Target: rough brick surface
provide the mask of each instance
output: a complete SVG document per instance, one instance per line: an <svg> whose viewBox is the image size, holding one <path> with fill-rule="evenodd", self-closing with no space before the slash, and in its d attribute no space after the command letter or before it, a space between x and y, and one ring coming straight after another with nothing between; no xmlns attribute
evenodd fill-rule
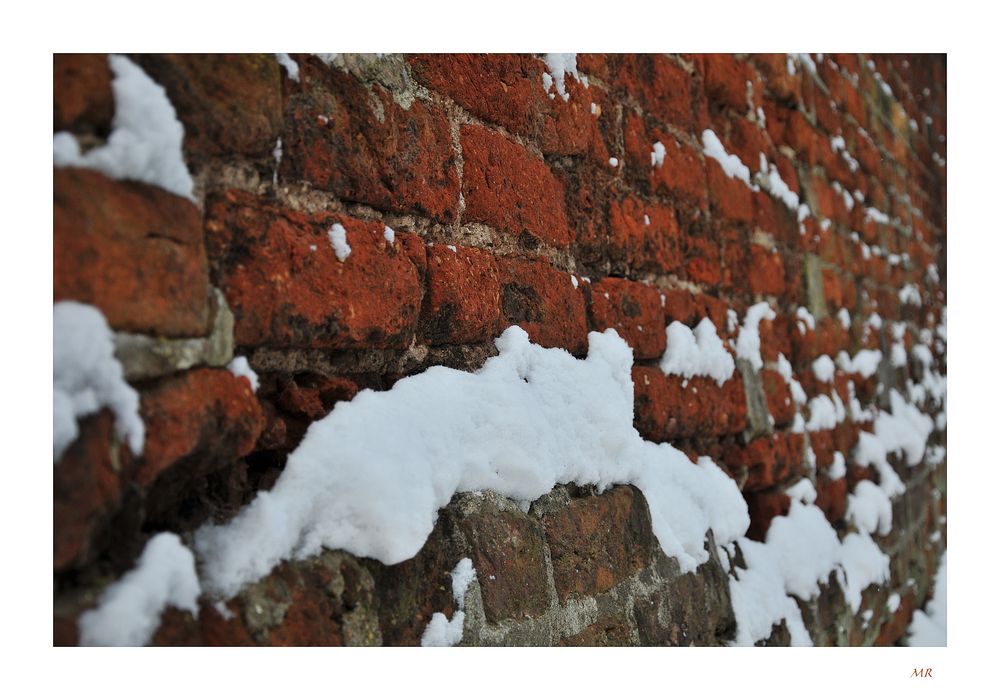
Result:
<svg viewBox="0 0 1000 700"><path fill-rule="evenodd" d="M464 158L463 191L466 206L464 216L466 220L488 224L523 239L529 247L535 239L563 248L572 240L564 209L564 194L562 186L543 161L533 156L521 146L485 128L469 125L461 129L461 140Z"/></svg>
<svg viewBox="0 0 1000 700"><path fill-rule="evenodd" d="M200 217L194 203L152 186L139 183L113 181L93 171L58 167L54 173L54 300L70 299L98 306L114 329L174 336L199 336L207 334L209 314L209 277Z"/></svg>
<svg viewBox="0 0 1000 700"><path fill-rule="evenodd" d="M653 287L621 279L608 277L590 286L590 312L593 330L602 331L612 327L633 349L633 356L638 359L653 359L662 356L666 348L665 324L658 290Z"/></svg>
<svg viewBox="0 0 1000 700"><path fill-rule="evenodd" d="M210 204L205 230L214 273L236 317L235 337L239 345L297 346L341 348L362 347L405 347L410 343L416 328L422 294L421 283L426 254L418 240L408 243L406 233L397 234L395 245L384 238L384 226L330 213L309 215L273 206L233 190ZM336 223L343 225L351 252L345 260L339 260L328 233Z"/></svg>

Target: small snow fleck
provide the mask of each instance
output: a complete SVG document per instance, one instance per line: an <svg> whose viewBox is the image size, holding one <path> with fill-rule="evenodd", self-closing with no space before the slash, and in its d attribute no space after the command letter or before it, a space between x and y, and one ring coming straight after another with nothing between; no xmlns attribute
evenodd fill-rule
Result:
<svg viewBox="0 0 1000 700"><path fill-rule="evenodd" d="M618 159L614 157L610 157L608 162L611 167L617 167L619 163Z"/></svg>
<svg viewBox="0 0 1000 700"><path fill-rule="evenodd" d="M246 377L250 383L253 391L256 392L259 386L259 381L257 375L250 366L245 356L237 356L227 365L227 369L234 375L240 377Z"/></svg>
<svg viewBox="0 0 1000 700"><path fill-rule="evenodd" d="M579 288L579 283L576 276L571 274L571 281L574 288L575 289Z"/></svg>
<svg viewBox="0 0 1000 700"><path fill-rule="evenodd" d="M351 253L351 248L347 241L346 230L341 223L336 223L331 226L328 233L329 239L338 259L342 262L348 258Z"/></svg>
<svg viewBox="0 0 1000 700"><path fill-rule="evenodd" d="M644 222L646 226L650 225L650 219L648 215L644 215Z"/></svg>
<svg viewBox="0 0 1000 700"><path fill-rule="evenodd" d="M299 82L299 67L296 61L290 57L288 53L276 53L275 55L278 63L285 68L288 74L289 78L295 82Z"/></svg>
<svg viewBox="0 0 1000 700"><path fill-rule="evenodd" d="M457 247L454 245L447 245L446 247L454 253L457 253Z"/></svg>
<svg viewBox="0 0 1000 700"><path fill-rule="evenodd" d="M395 238L395 233L393 229L385 225L383 235L386 241L390 244L394 244Z"/></svg>
<svg viewBox="0 0 1000 700"><path fill-rule="evenodd" d="M651 163L653 167L662 167L664 162L665 154L665 147L661 142L657 141L652 146L653 149L651 153Z"/></svg>

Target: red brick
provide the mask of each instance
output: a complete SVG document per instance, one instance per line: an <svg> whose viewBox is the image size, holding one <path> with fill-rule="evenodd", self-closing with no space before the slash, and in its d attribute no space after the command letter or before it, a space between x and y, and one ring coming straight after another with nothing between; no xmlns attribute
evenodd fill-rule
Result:
<svg viewBox="0 0 1000 700"><path fill-rule="evenodd" d="M749 274L749 289L755 295L770 295L781 296L785 291L785 272L781 254L774 248L769 248L761 245L751 244L750 249L751 257L748 270Z"/></svg>
<svg viewBox="0 0 1000 700"><path fill-rule="evenodd" d="M729 119L730 128L727 141L727 151L738 156L745 165L754 173L760 170L760 157L762 153L769 163L776 159L776 152L766 131L754 122L738 117L733 117Z"/></svg>
<svg viewBox="0 0 1000 700"><path fill-rule="evenodd" d="M485 616L491 622L507 619L518 619L538 617L549 607L549 594L546 583L544 530L538 522L519 512L490 512L483 514L473 514L462 519L460 526L472 548L471 557L479 582Z"/></svg>
<svg viewBox="0 0 1000 700"><path fill-rule="evenodd" d="M790 424L794 419L796 407L787 383L780 374L773 370L763 369L761 375L769 411L775 422L775 427L781 428Z"/></svg>
<svg viewBox="0 0 1000 700"><path fill-rule="evenodd" d="M572 76L565 75L565 84L570 100L548 96L557 93L554 86L548 95L543 88L542 75L546 70L545 64L535 56L516 54L421 54L406 57L418 80L436 92L446 95L484 121L500 125L512 132L538 142L545 154L576 155L593 152L596 160L607 163L608 155L599 127L601 117L591 113L591 104L607 104L606 95L597 87L586 88Z"/></svg>
<svg viewBox="0 0 1000 700"><path fill-rule="evenodd" d="M570 275L555 269L545 261L514 258L501 258L497 260L499 272L501 312L505 326L518 325L528 333L531 341L546 347L561 347L576 355L585 353L587 346L587 327L585 306L582 291L573 286Z"/></svg>
<svg viewBox="0 0 1000 700"><path fill-rule="evenodd" d="M780 100L794 105L801 100L801 88L802 76L798 70L795 75L790 74L787 69L788 54L751 54L750 58L765 79L766 90ZM770 120L770 113L767 118Z"/></svg>
<svg viewBox="0 0 1000 700"><path fill-rule="evenodd" d="M109 134L115 109L114 97L111 88L111 73L106 54L53 54L53 85L54 131L94 132L104 135Z"/></svg>
<svg viewBox="0 0 1000 700"><path fill-rule="evenodd" d="M135 483L148 491L145 510L148 518L155 519L170 512L192 492L202 487L199 482L206 476L232 463L252 450L265 425L264 415L248 382L224 369L201 368L170 377L142 393L141 413L146 429L146 442L134 474Z"/></svg>
<svg viewBox="0 0 1000 700"><path fill-rule="evenodd" d="M679 321L686 325L694 327L704 318L710 318L721 337L725 337L728 317L728 305L724 302L706 294L694 294L684 289L675 289L664 292L664 311L667 323L674 321Z"/></svg>
<svg viewBox="0 0 1000 700"><path fill-rule="evenodd" d="M706 178L704 161L697 150L681 142L668 132L653 126L648 126L642 116L629 112L625 118L625 126L626 172L634 176L637 181L649 187L653 193L677 197L689 203L703 207L706 201ZM653 167L651 156L655 141L663 144L665 152L663 166Z"/></svg>
<svg viewBox="0 0 1000 700"><path fill-rule="evenodd" d="M566 247L571 239L564 206L565 196L562 185L542 160L533 157L526 149L485 128L466 124L461 130L461 136L464 164L462 189L466 205L464 216L466 220L484 223L523 237L525 233L532 238L560 247Z"/></svg>
<svg viewBox="0 0 1000 700"><path fill-rule="evenodd" d="M192 202L153 186L135 182L113 181L94 171L57 168L54 172L54 300L71 299L98 306L114 329L168 336L200 336L207 333L209 317L209 276L199 212Z"/></svg>
<svg viewBox="0 0 1000 700"><path fill-rule="evenodd" d="M601 495L572 500L566 508L546 515L542 520L549 546L556 592L563 603L571 597L590 596L604 592L644 568L652 559L654 542L648 509L642 496L633 486L619 486Z"/></svg>
<svg viewBox="0 0 1000 700"><path fill-rule="evenodd" d="M209 204L206 225L207 242L214 271L236 318L235 335L237 344L250 346L347 348L408 347L415 331L421 299L421 281L425 267L424 246L417 236L397 232L395 245L384 240L384 226L326 212L306 214L276 207L245 193L230 191ZM352 253L342 262L337 258L327 233L335 222L344 226Z"/></svg>
<svg viewBox="0 0 1000 700"><path fill-rule="evenodd" d="M709 287L716 287L722 279L722 258L717 241L704 237L685 236L684 241L684 255L686 280Z"/></svg>
<svg viewBox="0 0 1000 700"><path fill-rule="evenodd" d="M822 510L831 524L836 524L843 520L846 512L847 480L843 478L832 480L825 477L820 477L816 485L817 495L815 505Z"/></svg>
<svg viewBox="0 0 1000 700"><path fill-rule="evenodd" d="M416 99L405 109L398 105L389 93L377 85L367 87L348 73L322 65L311 70L309 62L300 62L302 86L300 91L287 97L280 178L284 181L302 181L346 199L396 211L418 213L449 222L454 220L458 209L459 183L450 125L443 109Z"/></svg>
<svg viewBox="0 0 1000 700"><path fill-rule="evenodd" d="M757 438L744 445L731 445L722 452L722 460L732 470L746 469L747 480L741 488L745 491L760 491L791 480L802 473L804 440L802 434L778 433Z"/></svg>
<svg viewBox="0 0 1000 700"><path fill-rule="evenodd" d="M745 493L751 523L746 535L750 538L759 541L763 541L773 518L787 514L790 508L791 501L781 488L773 490Z"/></svg>
<svg viewBox="0 0 1000 700"><path fill-rule="evenodd" d="M801 112L793 109L788 115L786 126L783 136L783 142L795 150L799 160L811 165L816 164L816 156L817 134L812 126Z"/></svg>
<svg viewBox="0 0 1000 700"><path fill-rule="evenodd" d="M609 210L610 242L610 255L613 260L622 260L630 270L649 271L661 274L668 274L675 271L681 259L679 227L674 209L656 204L649 204L631 195L611 202Z"/></svg>
<svg viewBox="0 0 1000 700"><path fill-rule="evenodd" d="M79 437L68 447L53 473L53 567L56 572L91 558L94 554L93 543L102 534L121 505L124 491L123 466L129 464L128 450L114 436L114 416L107 410L81 420Z"/></svg>
<svg viewBox="0 0 1000 700"><path fill-rule="evenodd" d="M676 125L682 129L690 130L693 126L691 87L691 76L665 55L625 54L617 56L611 79L615 88L615 95L619 97L627 96L635 99L646 112L666 122Z"/></svg>
<svg viewBox="0 0 1000 700"><path fill-rule="evenodd" d="M713 378L696 377L686 380L682 377L665 375L657 368L634 366L632 372L635 395L635 426L644 438L656 442L707 435L723 435L741 433L746 427L746 401L742 380L737 374L720 388Z"/></svg>
<svg viewBox="0 0 1000 700"><path fill-rule="evenodd" d="M727 220L738 223L750 223L753 219L754 210L752 192L748 186L742 181L728 176L714 159L706 159L706 166L708 178L708 185L711 201L713 214Z"/></svg>
<svg viewBox="0 0 1000 700"><path fill-rule="evenodd" d="M269 157L282 128L281 69L271 54L140 54L135 59L154 81L163 86L184 127L184 149L189 162L197 163L208 157L235 154Z"/></svg>
<svg viewBox="0 0 1000 700"><path fill-rule="evenodd" d="M749 66L730 54L702 54L695 57L696 64L703 77L704 88L712 106L728 108L740 113L746 112L748 106L747 91L747 82L751 80L752 72Z"/></svg>
<svg viewBox="0 0 1000 700"><path fill-rule="evenodd" d="M781 314L777 314L774 320L762 319L759 323L759 333L761 341L761 355L766 362L777 361L778 354L783 354L787 357L791 356L791 346L788 318Z"/></svg>
<svg viewBox="0 0 1000 700"><path fill-rule="evenodd" d="M590 287L590 316L593 330L601 331L612 327L632 347L635 359L655 359L662 356L666 348L665 325L659 290L653 287L624 279L607 277Z"/></svg>
<svg viewBox="0 0 1000 700"><path fill-rule="evenodd" d="M453 252L448 246L436 245L428 248L427 269L427 287L420 324L420 334L424 342L435 345L444 344L478 343L494 339L501 330L500 280L496 262L492 255L479 249L457 246Z"/></svg>

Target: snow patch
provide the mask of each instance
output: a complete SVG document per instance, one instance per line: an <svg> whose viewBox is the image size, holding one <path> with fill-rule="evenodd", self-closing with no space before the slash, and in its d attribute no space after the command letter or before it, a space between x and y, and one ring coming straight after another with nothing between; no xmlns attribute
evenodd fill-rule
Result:
<svg viewBox="0 0 1000 700"><path fill-rule="evenodd" d="M79 618L80 644L87 646L139 646L147 644L158 627L161 612L169 605L198 615L197 599L201 591L196 572L194 556L175 533L159 533L147 543L134 569L104 590L95 609L86 612Z"/></svg>
<svg viewBox="0 0 1000 700"><path fill-rule="evenodd" d="M673 321L667 328L667 347L659 365L664 374L681 376L688 378L695 376L707 376L713 378L721 386L733 375L735 363L731 354L726 350L722 341L717 334L715 326L709 318L703 318L693 331L678 321Z"/></svg>
<svg viewBox="0 0 1000 700"><path fill-rule="evenodd" d="M737 357L749 361L754 370L760 370L763 366L763 361L760 354L760 347L759 324L761 320L772 320L776 319L775 312L765 300L750 307L744 317L744 322L737 339Z"/></svg>
<svg viewBox="0 0 1000 700"><path fill-rule="evenodd" d="M431 531L438 512L458 492L488 489L516 500L535 500L559 483L595 484L600 488L626 483L636 485L648 500L654 532L665 554L677 558L682 572L692 571L709 557L703 545L708 528L723 545L742 535L749 525L748 509L734 481L706 457L694 463L672 446L643 441L633 426L632 349L612 330L590 333L588 358L579 361L565 351L532 345L523 329L510 327L495 341L499 352L474 374L437 366L397 382L389 392L362 391L350 402L340 402L328 416L312 424L271 491L263 492L228 524L203 526L195 535L205 586L214 596L232 596L244 585L263 576L282 560L310 557L326 547L394 564L416 555Z"/></svg>
<svg viewBox="0 0 1000 700"><path fill-rule="evenodd" d="M342 262L348 258L351 253L351 248L347 241L346 231L342 224L336 223L330 227L328 234L329 240L338 260Z"/></svg>
<svg viewBox="0 0 1000 700"><path fill-rule="evenodd" d="M57 463L78 435L77 420L107 407L114 413L116 434L126 441L134 456L141 454L144 445L145 427L139 414L139 397L137 392L126 383L121 365L114 355L114 345L112 333L102 313L95 307L73 301L63 301L53 304L53 460Z"/></svg>
<svg viewBox="0 0 1000 700"><path fill-rule="evenodd" d="M54 135L54 165L61 167L79 167L97 170L113 179L138 181L158 186L177 195L193 200L193 181L184 161L182 149L184 131L163 87L154 82L140 67L125 56L111 54L107 59L114 77L111 85L115 102L115 113L112 123L112 131L106 143L83 154L75 137L70 132L60 132Z"/></svg>

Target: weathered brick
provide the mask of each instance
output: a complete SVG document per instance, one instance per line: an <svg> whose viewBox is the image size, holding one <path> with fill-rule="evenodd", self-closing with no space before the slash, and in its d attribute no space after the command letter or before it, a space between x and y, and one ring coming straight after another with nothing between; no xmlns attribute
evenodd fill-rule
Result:
<svg viewBox="0 0 1000 700"><path fill-rule="evenodd" d="M815 505L822 510L831 524L837 524L843 519L846 511L847 480L843 478L833 480L821 476L817 481L816 486L817 496Z"/></svg>
<svg viewBox="0 0 1000 700"><path fill-rule="evenodd" d="M742 381L737 374L720 388L714 379L702 377L685 378L665 375L657 368L634 366L632 372L635 396L635 427L645 439L657 442L708 435L716 436L741 433L747 426L746 400Z"/></svg>
<svg viewBox="0 0 1000 700"><path fill-rule="evenodd" d="M279 65L271 54L142 54L135 58L154 81L163 86L184 127L184 150L189 162L197 163L208 157L232 154L269 157L281 130L282 122L281 81Z"/></svg>
<svg viewBox="0 0 1000 700"><path fill-rule="evenodd" d="M599 126L601 115L592 112L591 104L600 104L607 101L602 90L595 87L586 87L571 75L565 75L565 86L570 99L565 101L552 86L548 94L544 91L542 74L547 70L545 64L537 57L520 54L417 54L406 58L417 79L433 90L447 96L482 120L503 126L513 133L538 142L544 154L579 155L592 152L596 160L606 164L608 155Z"/></svg>
<svg viewBox="0 0 1000 700"><path fill-rule="evenodd" d="M516 258L498 258L497 263L499 272L501 313L505 327L511 325L518 325L528 333L532 342L548 347L561 347L576 355L584 353L587 346L587 326L585 305L582 292L572 284L570 275L555 269L545 261Z"/></svg>
<svg viewBox="0 0 1000 700"><path fill-rule="evenodd" d="M783 489L773 489L764 491L745 493L744 496L747 502L751 523L747 533L749 538L759 541L763 541L773 518L782 515L787 515L791 502L789 496L784 493Z"/></svg>
<svg viewBox="0 0 1000 700"><path fill-rule="evenodd" d="M640 570L651 560L654 544L650 516L644 499L634 487L619 486L601 495L572 500L566 508L546 515L542 520L550 550L556 591L561 602L575 596L588 596L606 591Z"/></svg>
<svg viewBox="0 0 1000 700"><path fill-rule="evenodd" d="M264 428L264 415L248 382L224 369L201 368L167 378L142 394L141 414L147 433L144 449L135 469L134 478L139 487L151 489L149 497L154 502L146 506L157 515L181 501L200 479L250 452Z"/></svg>
<svg viewBox="0 0 1000 700"><path fill-rule="evenodd" d="M785 291L785 273L782 256L776 248L754 244L750 245L749 277L749 288L753 295L770 295L781 296Z"/></svg>
<svg viewBox="0 0 1000 700"><path fill-rule="evenodd" d="M520 619L540 616L549 606L549 593L546 584L543 529L538 522L520 513L498 512L471 515L462 519L460 526L468 539L472 548L471 558L476 571L482 594L483 607L487 620L494 622L506 619Z"/></svg>
<svg viewBox="0 0 1000 700"><path fill-rule="evenodd" d="M54 300L72 299L99 307L113 329L169 336L200 336L208 333L209 311L209 275L198 208L188 200L143 183L114 181L92 170L56 168L54 172Z"/></svg>
<svg viewBox="0 0 1000 700"><path fill-rule="evenodd" d="M672 208L644 202L632 195L611 202L608 215L610 231L609 249L612 260L622 260L630 269L667 274L674 271L680 262L681 252L679 248L681 236L675 212Z"/></svg>
<svg viewBox="0 0 1000 700"><path fill-rule="evenodd" d="M696 64L703 78L705 92L713 106L728 108L741 113L747 109L747 82L751 80L752 72L749 66L730 54L701 54L696 56Z"/></svg>
<svg viewBox="0 0 1000 700"><path fill-rule="evenodd" d="M496 260L489 253L473 248L436 245L428 248L427 269L427 289L420 322L420 334L425 343L436 344L475 343L491 340L502 331L500 281Z"/></svg>
<svg viewBox="0 0 1000 700"><path fill-rule="evenodd" d="M728 176L714 159L706 159L706 166L708 178L708 184L713 214L729 221L746 224L752 222L754 209L751 189L742 181Z"/></svg>
<svg viewBox="0 0 1000 700"><path fill-rule="evenodd" d="M79 437L69 446L53 472L53 566L55 571L60 571L91 557L95 553L92 545L105 530L121 504L125 487L122 475L123 467L128 464L128 449L114 437L114 418L109 410L81 420Z"/></svg>
<svg viewBox="0 0 1000 700"><path fill-rule="evenodd" d="M53 126L56 131L67 130L78 132L92 132L103 135L109 133L115 109L115 104L111 86L111 73L106 54L53 54L53 103L54 113Z"/></svg>
<svg viewBox="0 0 1000 700"><path fill-rule="evenodd" d="M601 331L612 327L633 349L635 359L656 359L663 355L666 347L665 326L659 291L653 287L624 279L608 277L590 286L589 307L593 330Z"/></svg>
<svg viewBox="0 0 1000 700"><path fill-rule="evenodd" d="M758 491L793 481L803 471L803 455L804 443L802 434L786 433L777 433L757 438L744 445L732 445L723 451L722 458L726 465L733 471L746 470L747 479L742 488L746 491Z"/></svg>
<svg viewBox="0 0 1000 700"><path fill-rule="evenodd" d="M558 642L557 646L584 647L604 647L629 646L631 639L630 631L627 624L621 619L614 616L606 616L585 628L576 634L565 637Z"/></svg>
<svg viewBox="0 0 1000 700"><path fill-rule="evenodd" d="M769 411L775 422L775 427L781 428L790 424L794 418L796 407L787 383L781 375L773 370L765 369L760 372Z"/></svg>
<svg viewBox="0 0 1000 700"><path fill-rule="evenodd" d="M524 238L540 240L555 246L566 247L571 239L564 207L565 196L561 183L541 160L535 158L524 148L498 134L479 126L466 125L460 130L464 161L462 190L466 205L464 216L466 220L484 223Z"/></svg>
<svg viewBox="0 0 1000 700"><path fill-rule="evenodd" d="M687 130L693 128L692 100L689 74L665 55L627 54L616 57L611 78L616 96L628 96L636 100L645 111L666 122Z"/></svg>
<svg viewBox="0 0 1000 700"><path fill-rule="evenodd" d="M397 211L418 213L443 221L453 221L458 211L459 183L450 125L442 109L417 99L405 110L380 86L367 87L347 72L324 66L311 70L303 64L302 90L287 97L285 107L285 126L280 176L282 180L302 181L343 198Z"/></svg>
<svg viewBox="0 0 1000 700"><path fill-rule="evenodd" d="M640 115L630 112L625 115L624 135L626 154L625 171L638 182L642 183L654 193L677 197L693 205L703 207L707 201L705 165L699 153L692 147L682 143L670 133L649 124ZM664 148L663 166L653 166L651 156L655 142L660 142Z"/></svg>
<svg viewBox="0 0 1000 700"><path fill-rule="evenodd" d="M209 204L206 225L207 243L215 275L236 317L235 336L237 344L250 346L351 348L360 347L408 347L415 331L421 299L421 282L425 264L423 243L411 234L397 233L394 245L384 239L384 226L330 213L306 214L270 205L265 200L231 190ZM344 227L351 252L344 261L338 259L328 234L336 222Z"/></svg>

